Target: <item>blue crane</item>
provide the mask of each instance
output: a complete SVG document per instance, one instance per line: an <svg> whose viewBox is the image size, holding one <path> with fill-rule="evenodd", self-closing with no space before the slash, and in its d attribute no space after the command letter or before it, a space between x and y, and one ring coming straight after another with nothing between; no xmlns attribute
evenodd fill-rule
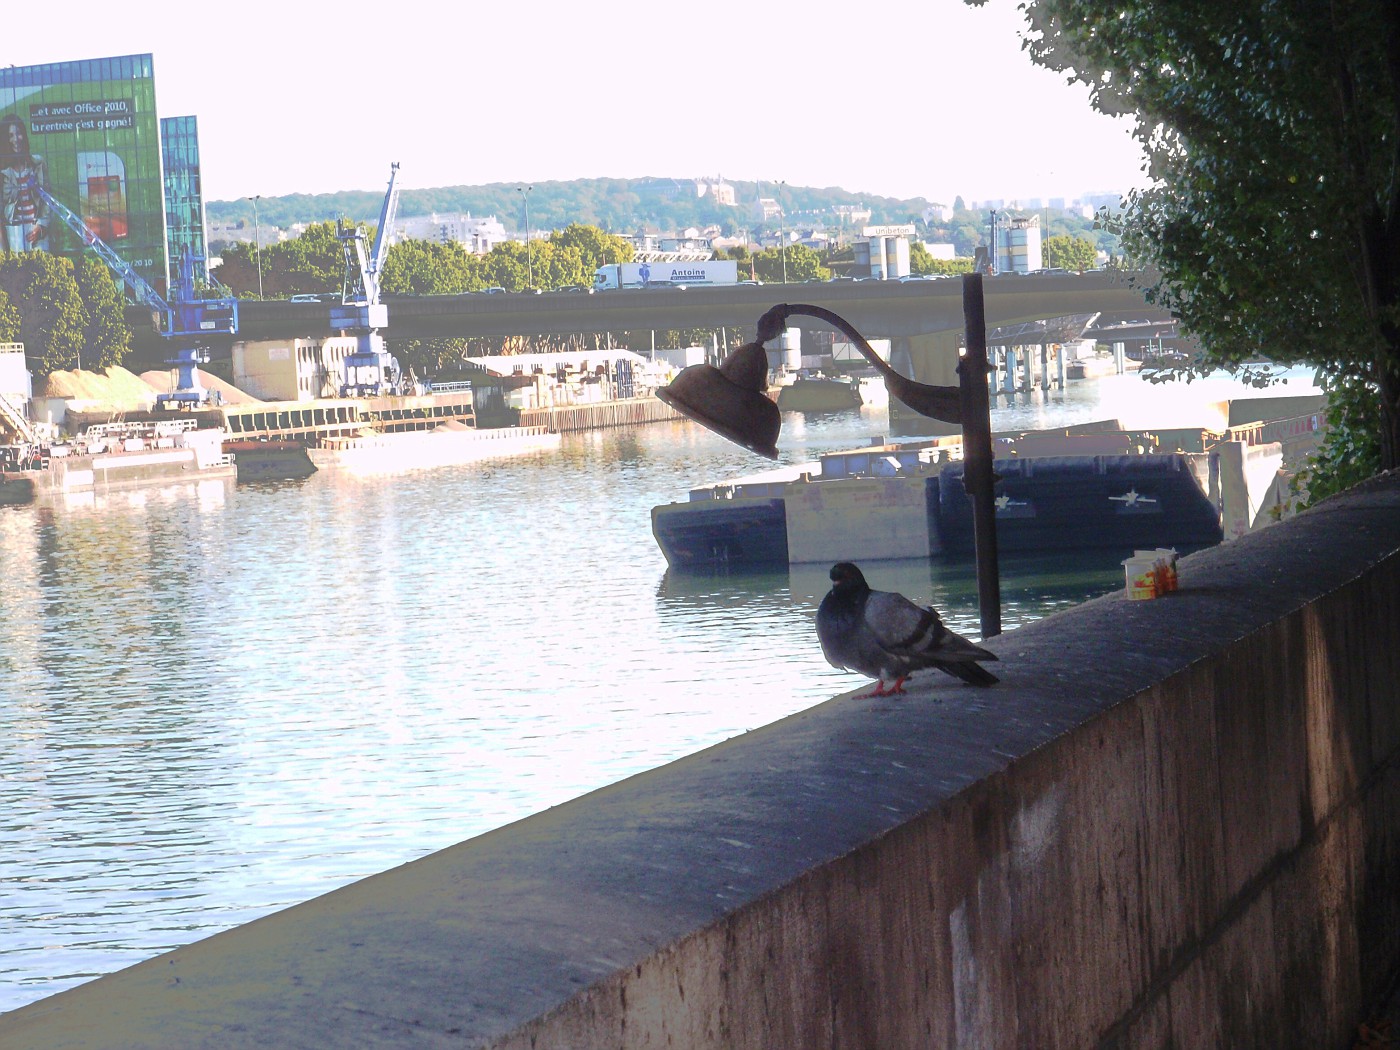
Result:
<svg viewBox="0 0 1400 1050"><path fill-rule="evenodd" d="M171 341L175 351L164 363L179 368L179 377L174 392L156 395L157 405L198 406L208 401L208 393L199 383L198 366L209 361L208 342L214 335L235 335L238 330L238 302L232 296L214 299L196 298L195 267L199 257L183 252L171 302L167 302L134 268L92 230L85 221L36 182L32 187L55 214L126 284L134 298L157 314L157 327L162 337Z"/></svg>
<svg viewBox="0 0 1400 1050"><path fill-rule="evenodd" d="M388 326L388 309L380 300L380 279L383 262L387 256L391 229L398 206L398 163L394 161L372 250L366 251L367 233L363 226L337 222L337 236L341 243L346 265L341 304L330 309L331 330L356 337L357 347L345 358L345 373L341 389L341 396L366 396L382 394L391 388L395 362L387 350L378 329Z"/></svg>

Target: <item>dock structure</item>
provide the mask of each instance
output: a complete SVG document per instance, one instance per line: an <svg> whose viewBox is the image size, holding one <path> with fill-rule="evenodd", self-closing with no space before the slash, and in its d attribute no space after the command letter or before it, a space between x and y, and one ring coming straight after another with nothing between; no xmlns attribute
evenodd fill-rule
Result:
<svg viewBox="0 0 1400 1050"><path fill-rule="evenodd" d="M1118 592L992 639L1001 683L972 697L959 684L919 677L897 702L846 694L773 724L318 898L0 1016L0 1044L5 1050L398 1046L687 1048L1014 1046L1346 1046L1400 966L1400 508L1400 472L1390 472L1280 524L1181 560L1177 591L1142 602Z"/></svg>
<svg viewBox="0 0 1400 1050"><path fill-rule="evenodd" d="M682 418L674 409L654 397L647 397L525 409L521 410L520 426L542 426L561 432L579 431L637 425Z"/></svg>

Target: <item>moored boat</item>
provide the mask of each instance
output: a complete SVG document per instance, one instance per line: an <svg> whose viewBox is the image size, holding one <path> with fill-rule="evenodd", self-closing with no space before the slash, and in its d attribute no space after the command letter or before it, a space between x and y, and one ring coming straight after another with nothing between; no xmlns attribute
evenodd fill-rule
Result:
<svg viewBox="0 0 1400 1050"><path fill-rule="evenodd" d="M405 431L322 438L307 448L307 454L316 469L343 469L375 473L457 465L526 453L555 451L562 446L561 434L542 427L512 427L480 429L448 421L430 430Z"/></svg>
<svg viewBox="0 0 1400 1050"><path fill-rule="evenodd" d="M701 570L778 568L791 564L972 554L971 503L963 487L960 440L949 438L924 443L886 444L825 454L820 460L691 490L688 501L652 508L653 534L672 568ZM1223 539L1221 513L1214 498L1220 490L1220 462L1210 453L1106 454L1001 457L994 461L998 545L1006 552L1207 546ZM1104 435L1103 449L1114 444Z"/></svg>

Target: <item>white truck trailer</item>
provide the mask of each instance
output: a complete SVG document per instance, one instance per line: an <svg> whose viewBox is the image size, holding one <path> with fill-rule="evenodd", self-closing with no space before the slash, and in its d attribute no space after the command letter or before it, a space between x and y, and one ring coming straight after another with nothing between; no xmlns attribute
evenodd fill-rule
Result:
<svg viewBox="0 0 1400 1050"><path fill-rule="evenodd" d="M621 288L647 288L712 285L735 285L738 281L738 263L732 260L714 261L697 262L653 262L608 264L597 268L594 277L594 288L599 291Z"/></svg>

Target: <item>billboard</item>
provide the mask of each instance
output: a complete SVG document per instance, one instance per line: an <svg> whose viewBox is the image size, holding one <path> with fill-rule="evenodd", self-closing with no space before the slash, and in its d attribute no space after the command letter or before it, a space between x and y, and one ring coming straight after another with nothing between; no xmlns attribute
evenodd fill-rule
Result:
<svg viewBox="0 0 1400 1050"><path fill-rule="evenodd" d="M37 184L85 221L89 227L157 289L165 289L167 276L165 192L151 55L132 56L0 69L0 165L3 246L12 251L45 250L77 260L86 250L79 236L68 228L33 189Z"/></svg>

